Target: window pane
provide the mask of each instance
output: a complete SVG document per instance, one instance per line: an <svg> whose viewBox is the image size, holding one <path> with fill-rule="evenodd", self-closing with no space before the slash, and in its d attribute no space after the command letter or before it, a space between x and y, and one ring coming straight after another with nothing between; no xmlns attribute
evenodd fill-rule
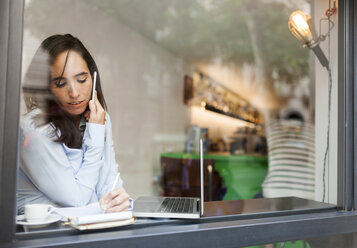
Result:
<svg viewBox="0 0 357 248"><path fill-rule="evenodd" d="M172 0L161 1L115 0L101 1L89 0L27 0L25 10L23 57L23 90L18 199L18 214L22 214L24 205L32 203L48 203L58 206L80 206L99 201L111 189L119 170L120 178L114 188L124 187L133 200L143 195L200 197L199 162L199 140L203 139L204 159L204 189L206 201L221 201L259 198L294 197L336 203L337 176L331 176L336 168L328 166L337 158L337 146L332 145L326 154L328 73L289 31L288 24L290 14L297 8L313 16L312 23L318 24L327 6L323 1L315 1L315 12L311 13L310 0L294 2L252 0L248 1ZM320 45L325 50L331 48L330 60L337 61L337 37ZM95 77L98 96L93 107L90 103ZM330 140L337 140L336 122L331 122ZM338 75L336 62L332 68L333 76ZM333 100L337 100L337 88L333 87ZM338 113L333 105L332 117ZM331 32L338 33L336 26ZM328 153L325 167L323 162Z"/></svg>

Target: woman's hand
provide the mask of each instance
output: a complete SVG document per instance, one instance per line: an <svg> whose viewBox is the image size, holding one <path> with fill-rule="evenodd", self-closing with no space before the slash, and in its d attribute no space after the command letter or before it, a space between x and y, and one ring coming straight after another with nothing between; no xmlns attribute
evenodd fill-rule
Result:
<svg viewBox="0 0 357 248"><path fill-rule="evenodd" d="M105 113L106 113L99 101L97 97L97 91L95 91L95 99L89 101L89 110L91 111L87 111L84 115L88 122L91 123L101 124L104 125L105 123Z"/></svg>
<svg viewBox="0 0 357 248"><path fill-rule="evenodd" d="M129 209L130 204L129 200L129 196L124 189L125 188L117 188L106 194L101 198L99 202L101 207L105 210L106 213L125 211Z"/></svg>

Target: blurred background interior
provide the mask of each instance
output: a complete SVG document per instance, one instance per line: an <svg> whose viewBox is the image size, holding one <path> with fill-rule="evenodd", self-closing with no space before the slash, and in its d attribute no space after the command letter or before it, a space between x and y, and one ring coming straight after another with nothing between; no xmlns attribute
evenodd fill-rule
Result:
<svg viewBox="0 0 357 248"><path fill-rule="evenodd" d="M290 33L287 24L291 12L298 8L310 14L312 4L310 0L289 1L267 0L169 0L161 1L115 0L98 1L90 0L27 0L25 8L23 58L23 75L40 43L44 38L57 33L70 33L80 39L90 51L97 63L109 112L111 116L116 157L126 190L135 198L144 195L199 196L198 144L201 137L204 141L205 163L205 182L206 200L231 200L294 195L302 198L315 199L315 83L312 74L313 63L309 53ZM22 114L27 110L23 103Z"/></svg>

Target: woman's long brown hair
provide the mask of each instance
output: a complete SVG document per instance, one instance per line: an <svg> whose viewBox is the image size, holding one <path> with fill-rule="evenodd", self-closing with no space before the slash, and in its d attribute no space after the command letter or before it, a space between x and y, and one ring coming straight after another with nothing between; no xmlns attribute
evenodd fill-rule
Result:
<svg viewBox="0 0 357 248"><path fill-rule="evenodd" d="M36 123L39 125L51 124L55 128L53 135L57 137L56 142L64 143L66 145L71 148L80 148L82 144L82 137L79 129L68 115L58 106L51 93L50 89L51 69L54 61L57 56L64 51L68 51L67 56L70 51L75 51L81 55L86 62L91 75L93 79L94 71L97 71L96 88L98 100L106 111L107 108L101 87L100 75L97 67L95 61L79 39L69 34L64 35L54 35L49 37L42 42L39 48L36 52L30 64L24 80L23 92L24 92L26 107L30 110L35 108L39 108L42 110L42 114L34 118L38 119Z"/></svg>

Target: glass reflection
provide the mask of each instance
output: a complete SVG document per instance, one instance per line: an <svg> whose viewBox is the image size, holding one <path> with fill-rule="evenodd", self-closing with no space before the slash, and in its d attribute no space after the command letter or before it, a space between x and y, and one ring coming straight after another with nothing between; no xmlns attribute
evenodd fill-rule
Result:
<svg viewBox="0 0 357 248"><path fill-rule="evenodd" d="M211 179L207 173L207 200L234 200L264 197L262 184L267 177L281 189L280 179L298 180L296 184L305 183L300 177L307 178L310 185L315 176L312 167L303 175L296 176L287 162L278 172L272 171L271 160L279 157L270 156L269 142L275 139L269 136L268 127L272 123L281 119L298 119L300 128L313 125L314 115L313 87L310 82L308 51L301 49L300 45L289 32L287 25L289 14L298 7L309 13L309 1L286 2L253 0L249 1L169 0L165 1L111 0L106 1L80 0L75 2L64 0L26 0L24 43L24 71L32 71L24 79L24 95L26 106L31 107L35 100L37 109L46 109L55 103L53 90L44 83L52 66L45 55L35 68L30 61L41 41L54 34L71 33L82 40L91 52L98 66L94 69L88 66L88 80L92 80L94 70L100 71L99 84L106 101L99 101L104 109L106 105L111 117L115 155L111 153L112 161L118 161L126 189L134 199L142 195L156 195L195 196L196 179L194 166L197 156L198 138L204 137L206 150L205 159L212 162ZM19 197L45 186L34 185L30 176L26 184L20 185ZM299 151L292 147L292 161L300 165ZM83 139L76 139L67 148L78 149L83 143ZM307 166L314 167L314 153L312 149ZM286 144L293 142L294 134L287 132ZM48 123L56 120L44 115L40 122ZM278 196L297 195L283 190ZM72 131L76 129L71 123L63 127ZM44 172L48 164L39 163ZM100 197L97 193L87 202ZM109 177L116 177L114 168ZM52 178L50 183L57 182L58 178ZM46 193L41 198L49 198ZM33 98L35 92L39 97Z"/></svg>

